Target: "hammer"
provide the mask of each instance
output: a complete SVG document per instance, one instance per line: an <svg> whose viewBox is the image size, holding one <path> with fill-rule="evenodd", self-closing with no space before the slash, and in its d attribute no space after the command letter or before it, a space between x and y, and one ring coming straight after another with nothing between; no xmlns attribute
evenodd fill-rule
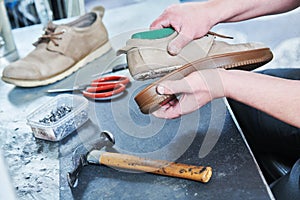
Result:
<svg viewBox="0 0 300 200"><path fill-rule="evenodd" d="M161 160L154 160L146 158L139 157L132 155L110 152L108 152L102 149L100 151L94 148L111 148L115 143L114 137L111 133L107 131L101 132L100 137L103 140L96 146L94 145L92 149L86 153L83 152L82 148L78 148L74 151L73 156L73 160L75 167L73 171L67 173L67 178L69 186L73 188L77 186L78 182L78 178L79 174L83 167L89 164L97 164L104 165L117 168L150 173L155 174L173 177L181 178L207 183L210 179L212 175L212 168L208 166L196 166L174 162L165 161Z"/></svg>

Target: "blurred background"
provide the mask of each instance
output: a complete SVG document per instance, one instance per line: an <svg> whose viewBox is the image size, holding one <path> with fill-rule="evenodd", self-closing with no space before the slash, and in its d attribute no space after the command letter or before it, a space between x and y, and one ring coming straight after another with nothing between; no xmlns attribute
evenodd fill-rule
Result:
<svg viewBox="0 0 300 200"><path fill-rule="evenodd" d="M46 24L50 20L56 20L81 15L94 6L100 4L107 8L119 7L125 5L137 3L143 0L4 0L4 1L12 29L41 23ZM194 1L202 1L200 0L182 0L179 2Z"/></svg>
<svg viewBox="0 0 300 200"><path fill-rule="evenodd" d="M139 2L140 0L92 0L4 0L9 19L12 29L18 28L35 24L39 24L41 23L45 25L49 20L56 20L81 15L91 8L95 5L101 4L106 8L116 7L130 4Z"/></svg>
<svg viewBox="0 0 300 200"><path fill-rule="evenodd" d="M5 5L12 29L41 23L44 24L51 20L56 20L78 15L84 13L84 0L5 0Z"/></svg>

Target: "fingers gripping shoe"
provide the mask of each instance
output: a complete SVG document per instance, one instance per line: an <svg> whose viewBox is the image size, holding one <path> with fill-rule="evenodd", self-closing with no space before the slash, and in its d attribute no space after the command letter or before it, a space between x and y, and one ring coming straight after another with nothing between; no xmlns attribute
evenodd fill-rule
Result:
<svg viewBox="0 0 300 200"><path fill-rule="evenodd" d="M102 55L110 49L111 47L109 43L107 30L102 22L102 18L104 13L104 9L102 6L95 8L90 12L69 23L60 25L56 25L51 22L50 21L44 34L34 44L36 48L25 57L11 64L4 68L2 76L2 80L8 83L23 87L32 87L51 84L68 76L91 61Z"/></svg>
<svg viewBox="0 0 300 200"><path fill-rule="evenodd" d="M170 41L174 39L179 34L169 27L162 29L136 33L127 41L126 46L121 49L116 53L121 54L126 54L127 61L131 75L136 80L145 80L164 76L170 72L179 68L186 64L197 61L199 69L216 68L218 67L228 69L235 68L233 69L252 70L270 61L273 56L269 48L265 47L263 44L255 43L231 44L221 41L216 40L217 36L225 38L231 38L229 37L210 32L205 36L199 39L194 40L184 47L178 55L174 56L170 55L167 51L167 47ZM224 65L221 61L219 65L208 65L203 62L209 59L214 59L217 57L222 57L222 60L226 61Z"/></svg>

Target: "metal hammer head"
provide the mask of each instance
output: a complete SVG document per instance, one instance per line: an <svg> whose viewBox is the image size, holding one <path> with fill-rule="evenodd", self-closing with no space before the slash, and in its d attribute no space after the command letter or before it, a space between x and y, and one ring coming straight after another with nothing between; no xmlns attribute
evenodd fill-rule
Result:
<svg viewBox="0 0 300 200"><path fill-rule="evenodd" d="M100 134L100 139L93 141L89 144L81 145L77 147L73 153L72 157L74 169L70 172L67 173L67 179L69 186L73 188L77 186L78 184L78 180L79 174L83 167L89 164L86 157L89 152L95 149L99 150L100 149L104 148L111 147L115 144L115 140L113 134L107 131L102 131Z"/></svg>

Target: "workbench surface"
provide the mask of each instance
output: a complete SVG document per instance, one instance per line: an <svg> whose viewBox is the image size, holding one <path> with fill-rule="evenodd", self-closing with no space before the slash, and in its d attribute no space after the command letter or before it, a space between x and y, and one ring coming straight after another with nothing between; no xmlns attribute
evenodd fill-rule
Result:
<svg viewBox="0 0 300 200"><path fill-rule="evenodd" d="M106 54L71 76L57 83L48 86L33 88L18 88L0 81L1 102L0 117L0 145L11 176L13 186L18 199L174 199L272 199L272 196L248 147L243 135L226 105L226 99L217 100L205 106L198 111L179 119L169 120L162 120L140 113L133 99L134 95L151 82L132 82L124 95L112 101L95 102L89 100L90 119L86 124L61 142L51 142L34 138L31 129L26 123L26 116L37 107L56 96L44 93L47 89L63 87L90 81L94 72L108 70L112 65L111 61L116 58L114 53L118 48L122 47L133 32L146 28L169 4L178 2L173 0L161 1L144 0L146 1L132 1L126 6L107 9L103 20L108 30L113 48ZM116 143L115 147L117 151L153 158L174 161L198 165L210 165L213 169L213 175L211 181L206 184L175 178L143 173L133 173L121 171L103 166L88 166L81 172L79 186L71 191L66 182L66 174L72 167L71 155L76 146L97 135L102 130L110 130L116 138ZM218 25L213 31L236 37L232 42L245 42L252 41L263 42L272 49L275 56L273 61L262 68L283 67L287 64L291 67L299 67L299 55L294 56L296 51L290 46L299 47L299 9L288 14L281 16L261 18L240 23ZM20 57L23 57L34 48L31 44L42 34L42 26L37 25L14 30L13 32ZM124 57L115 61L124 63ZM129 76L128 70L121 73ZM1 63L1 70L5 67Z"/></svg>

